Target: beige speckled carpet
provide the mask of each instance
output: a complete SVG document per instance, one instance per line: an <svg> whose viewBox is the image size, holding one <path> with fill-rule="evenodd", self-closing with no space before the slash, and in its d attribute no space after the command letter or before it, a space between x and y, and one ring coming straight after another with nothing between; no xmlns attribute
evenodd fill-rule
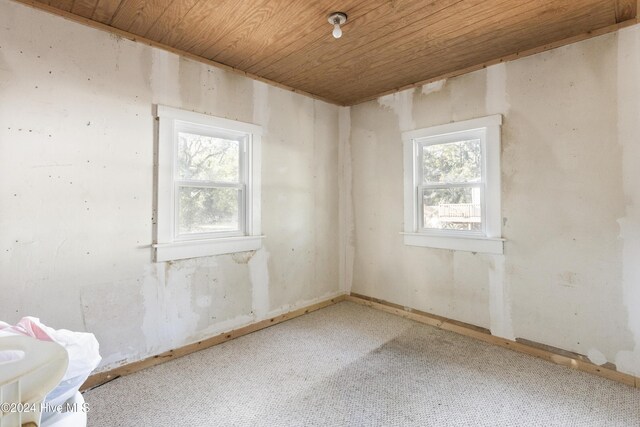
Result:
<svg viewBox="0 0 640 427"><path fill-rule="evenodd" d="M116 380L86 393L85 398L90 405L89 426L483 426L640 426L640 390L441 330L348 302L342 303L162 365Z"/></svg>

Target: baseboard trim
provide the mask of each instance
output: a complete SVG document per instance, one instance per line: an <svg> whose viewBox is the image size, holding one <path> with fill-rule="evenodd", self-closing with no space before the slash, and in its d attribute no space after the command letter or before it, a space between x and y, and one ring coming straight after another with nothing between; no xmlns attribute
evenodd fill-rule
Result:
<svg viewBox="0 0 640 427"><path fill-rule="evenodd" d="M96 387L120 377L128 375L166 362L234 339L266 328L326 307L333 305L346 299L347 295L339 295L332 298L325 300L257 322L202 340L146 358L142 360L123 365L107 371L94 374L87 379L80 389L82 392Z"/></svg>
<svg viewBox="0 0 640 427"><path fill-rule="evenodd" d="M620 372L608 367L596 365L590 362L585 356L563 350L551 351L550 347L539 344L527 344L494 336L486 329L434 315L363 295L351 293L346 300L435 327L479 340L488 343L542 359L560 365L592 374L636 388L640 388L640 378Z"/></svg>

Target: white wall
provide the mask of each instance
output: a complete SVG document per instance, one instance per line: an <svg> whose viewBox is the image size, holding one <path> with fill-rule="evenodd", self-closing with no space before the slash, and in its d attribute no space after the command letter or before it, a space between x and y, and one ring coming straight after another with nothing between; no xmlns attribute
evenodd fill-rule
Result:
<svg viewBox="0 0 640 427"><path fill-rule="evenodd" d="M338 291L338 148L339 108L65 20L7 0L0 0L0 296L0 319L13 322L26 315L36 316L52 327L94 332L100 342L104 369L189 343L264 317L335 295ZM266 237L262 251L158 264L151 262L153 177L153 128L152 105L158 103L263 125L262 228Z"/></svg>
<svg viewBox="0 0 640 427"><path fill-rule="evenodd" d="M612 362L623 372L640 375L640 168L637 163L640 158L640 25L625 30L394 95L351 108L351 147L355 254L352 291L491 329L495 335L511 338L523 338L588 355L595 363ZM498 113L504 114L502 158L502 205L504 221L505 253L499 256L404 246L400 232L403 228L403 173L401 131Z"/></svg>
<svg viewBox="0 0 640 427"><path fill-rule="evenodd" d="M101 343L104 369L179 346L254 320L348 290L485 327L498 336L523 338L589 355L596 363L613 362L624 372L640 375L640 182L638 125L640 117L640 26L355 106L341 109L43 13L6 0L0 0L0 319L12 322L32 314L54 327L95 332ZM151 263L153 175L153 131L152 104L159 103L262 125L266 133L263 139L263 213L264 249L257 252L159 264ZM505 255L497 256L404 246L399 233L403 228L401 131L499 113L504 115L502 161Z"/></svg>

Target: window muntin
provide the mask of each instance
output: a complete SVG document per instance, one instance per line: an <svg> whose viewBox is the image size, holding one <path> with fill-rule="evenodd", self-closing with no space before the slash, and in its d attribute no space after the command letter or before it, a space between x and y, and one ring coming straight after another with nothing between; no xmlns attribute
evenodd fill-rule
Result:
<svg viewBox="0 0 640 427"><path fill-rule="evenodd" d="M484 130L472 130L448 135L441 135L425 138L415 139L417 154L414 169L416 173L416 201L418 225L419 231L429 233L479 235L485 235L485 217L484 194L485 190L484 155Z"/></svg>

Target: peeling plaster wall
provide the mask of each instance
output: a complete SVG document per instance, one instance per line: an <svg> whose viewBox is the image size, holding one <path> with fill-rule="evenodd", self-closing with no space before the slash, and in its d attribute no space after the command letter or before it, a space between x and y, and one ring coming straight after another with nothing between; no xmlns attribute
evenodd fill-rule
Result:
<svg viewBox="0 0 640 427"><path fill-rule="evenodd" d="M126 40L5 0L0 0L0 294L0 318L11 323L26 315L37 316L52 327L94 332L100 342L104 369L173 348L339 293L339 202L338 198L339 108L141 44ZM262 229L265 236L263 250L158 264L151 262L153 188L153 129L152 104L160 103L264 126L262 170Z"/></svg>
<svg viewBox="0 0 640 427"><path fill-rule="evenodd" d="M484 327L496 335L509 338L523 338L587 355L596 363L613 362L623 372L640 375L640 197L640 169L637 164L640 157L640 25L614 33L397 94L351 108L351 146L355 232L355 254L352 290L356 292ZM399 233L403 228L403 175L401 131L499 113L503 114L502 143L502 212L504 219L505 254L500 256L405 246Z"/></svg>

